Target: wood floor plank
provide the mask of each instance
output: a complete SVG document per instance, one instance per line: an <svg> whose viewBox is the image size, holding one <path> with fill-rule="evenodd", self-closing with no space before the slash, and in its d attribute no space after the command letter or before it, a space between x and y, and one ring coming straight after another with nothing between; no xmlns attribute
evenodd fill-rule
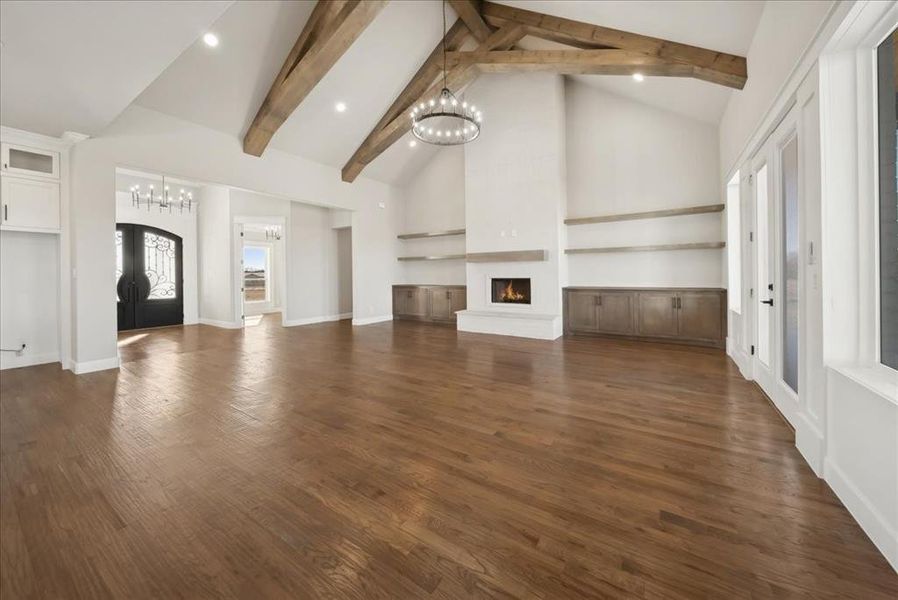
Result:
<svg viewBox="0 0 898 600"><path fill-rule="evenodd" d="M721 351L641 342L569 338L551 342L472 334L407 321L356 327L344 322L283 329L268 317L258 326L236 331L197 326L120 334L121 369L77 377L52 365L4 371L0 381L0 584L3 598L448 598L896 598L898 578L824 482L815 477L794 447L793 435L756 387L746 382Z"/></svg>

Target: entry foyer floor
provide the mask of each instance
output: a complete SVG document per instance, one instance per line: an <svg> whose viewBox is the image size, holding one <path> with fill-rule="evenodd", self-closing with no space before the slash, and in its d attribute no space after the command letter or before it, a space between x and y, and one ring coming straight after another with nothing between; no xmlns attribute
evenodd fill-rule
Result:
<svg viewBox="0 0 898 600"><path fill-rule="evenodd" d="M438 326L399 322L352 328L347 322L283 329L269 317L259 326L237 331L198 326L121 334L122 369L77 377L52 365L3 372L0 378L2 564L2 598L469 598L898 598L898 578L825 484L815 477L794 448L792 434L756 388L717 350L599 339L566 339L549 342L460 333Z"/></svg>

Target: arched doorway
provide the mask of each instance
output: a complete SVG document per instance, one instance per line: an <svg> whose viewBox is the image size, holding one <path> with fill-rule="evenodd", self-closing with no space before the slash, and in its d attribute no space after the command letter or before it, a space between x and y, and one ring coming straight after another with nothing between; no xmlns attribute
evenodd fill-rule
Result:
<svg viewBox="0 0 898 600"><path fill-rule="evenodd" d="M178 235L156 228L137 224L117 223L115 232L116 252L117 308L118 330L125 330L183 324L182 240Z"/></svg>

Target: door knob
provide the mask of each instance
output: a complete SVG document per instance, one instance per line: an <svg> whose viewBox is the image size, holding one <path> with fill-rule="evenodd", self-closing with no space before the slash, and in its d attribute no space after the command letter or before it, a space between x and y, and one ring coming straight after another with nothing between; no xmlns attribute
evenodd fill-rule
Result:
<svg viewBox="0 0 898 600"><path fill-rule="evenodd" d="M761 300L760 302L763 304L770 305L768 306L773 306L773 299L770 299L766 300Z"/></svg>

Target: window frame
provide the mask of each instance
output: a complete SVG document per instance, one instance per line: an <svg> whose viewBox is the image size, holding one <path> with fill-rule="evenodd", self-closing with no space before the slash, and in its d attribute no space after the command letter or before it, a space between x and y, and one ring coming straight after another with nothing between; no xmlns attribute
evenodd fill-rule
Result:
<svg viewBox="0 0 898 600"><path fill-rule="evenodd" d="M737 169L725 186L727 241L727 282L728 310L742 316L742 274L742 221L741 170Z"/></svg>
<svg viewBox="0 0 898 600"><path fill-rule="evenodd" d="M896 20L886 18L882 20L871 30L858 49L864 64L860 65L869 73L871 85L867 89L870 95L867 105L870 110L869 127L870 132L868 150L870 154L872 169L872 177L870 183L873 201L871 206L873 231L872 239L873 309L872 338L873 342L872 359L874 369L888 375L897 374L898 370L884 363L882 355L882 338L883 330L881 297L882 263L880 258L881 244L880 234L881 218L880 176L879 159L879 91L878 48L898 27ZM895 9L889 12L895 17Z"/></svg>

